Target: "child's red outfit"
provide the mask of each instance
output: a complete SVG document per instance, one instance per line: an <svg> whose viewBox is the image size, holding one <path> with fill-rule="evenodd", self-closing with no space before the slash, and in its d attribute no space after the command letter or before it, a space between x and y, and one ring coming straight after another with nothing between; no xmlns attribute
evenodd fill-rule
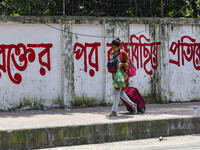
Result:
<svg viewBox="0 0 200 150"><path fill-rule="evenodd" d="M128 67L130 66L130 62L127 54L125 51L122 51L123 62L122 61L119 54L116 55L116 60L117 58L118 63L123 63L122 67L121 66L121 70L124 76L125 83L125 87L122 88L122 90L125 90L128 86L129 85L128 78ZM113 80L114 80L115 74L117 73L112 73ZM113 52L111 58L114 57L114 53ZM121 88L116 88L116 90L118 90Z"/></svg>
<svg viewBox="0 0 200 150"><path fill-rule="evenodd" d="M115 114L116 112L117 114L118 105L120 98L120 97L125 101L132 107L136 108L135 111L137 111L137 110L136 106L137 107L129 98L124 91L128 86L129 85L128 78L128 67L130 66L130 62L127 54L125 51L122 52L123 62L122 61L119 54L117 54L115 57L114 55L114 53L112 53L111 60L114 56L117 60L118 63L122 63L122 65L120 69L122 72L124 76L125 83L125 87L119 88L114 88L116 89L115 92L115 100L112 107L112 111L111 115ZM113 80L114 80L116 73L112 73Z"/></svg>

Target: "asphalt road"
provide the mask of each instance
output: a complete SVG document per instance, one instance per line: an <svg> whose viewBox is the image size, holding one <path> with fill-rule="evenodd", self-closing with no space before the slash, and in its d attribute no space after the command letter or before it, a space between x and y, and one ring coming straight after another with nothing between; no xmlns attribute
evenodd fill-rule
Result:
<svg viewBox="0 0 200 150"><path fill-rule="evenodd" d="M139 140L135 140L119 142L108 143L98 144L83 145L75 146L62 147L50 148L44 150L200 150L200 134L195 134L193 135L180 136L170 137L163 137L163 139L161 142L158 138Z"/></svg>

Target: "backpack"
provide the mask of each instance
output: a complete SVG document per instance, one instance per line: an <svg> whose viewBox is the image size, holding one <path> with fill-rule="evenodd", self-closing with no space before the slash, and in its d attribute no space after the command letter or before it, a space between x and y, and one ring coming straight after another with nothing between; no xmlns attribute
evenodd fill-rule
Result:
<svg viewBox="0 0 200 150"><path fill-rule="evenodd" d="M110 59L107 64L107 66L108 72L112 73L116 73L117 71L117 59L115 58L111 59Z"/></svg>
<svg viewBox="0 0 200 150"><path fill-rule="evenodd" d="M131 61L129 57L128 56L131 66L129 66L128 71L128 77L132 77L136 75L136 67L134 65L132 59ZM120 57L123 63L123 59L122 52L123 50L120 50Z"/></svg>

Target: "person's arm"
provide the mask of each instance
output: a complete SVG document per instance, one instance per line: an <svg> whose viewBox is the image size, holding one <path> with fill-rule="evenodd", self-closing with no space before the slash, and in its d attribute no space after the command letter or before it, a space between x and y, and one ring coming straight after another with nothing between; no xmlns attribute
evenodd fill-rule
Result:
<svg viewBox="0 0 200 150"><path fill-rule="evenodd" d="M119 68L121 68L121 66L126 66L128 69L130 65L131 65L127 54L124 50L122 53L123 61L122 63L119 63Z"/></svg>

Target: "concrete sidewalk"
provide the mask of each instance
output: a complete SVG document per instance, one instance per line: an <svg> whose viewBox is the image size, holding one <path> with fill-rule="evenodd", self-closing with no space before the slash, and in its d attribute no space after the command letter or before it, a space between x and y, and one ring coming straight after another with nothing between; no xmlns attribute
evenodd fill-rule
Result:
<svg viewBox="0 0 200 150"><path fill-rule="evenodd" d="M193 109L195 104L200 107L200 103L173 103L169 104L146 104L147 109L145 114L141 114L133 115L128 112L124 106L119 107L119 117L110 117L106 116L111 112L111 107L108 106L104 107L93 107L77 109L57 109L42 111L44 110L28 110L18 111L4 112L0 112L0 130L2 131L6 130L27 129L31 129L51 127L74 126L84 125L99 124L112 123L119 122L142 121L147 120L168 119L193 117Z"/></svg>
<svg viewBox="0 0 200 150"><path fill-rule="evenodd" d="M0 147L6 149L22 149L48 147L67 145L72 145L119 141L129 139L153 138L160 135L165 136L182 135L187 134L200 133L200 117L193 117L193 109L195 104L200 107L200 103L190 102L192 103L153 104L146 105L147 109L145 114L141 114L133 115L126 111L124 106L119 107L119 117L108 117L107 115L110 113L111 107L96 107L77 109L57 109L42 111L44 110L29 110L5 112L0 112Z"/></svg>

